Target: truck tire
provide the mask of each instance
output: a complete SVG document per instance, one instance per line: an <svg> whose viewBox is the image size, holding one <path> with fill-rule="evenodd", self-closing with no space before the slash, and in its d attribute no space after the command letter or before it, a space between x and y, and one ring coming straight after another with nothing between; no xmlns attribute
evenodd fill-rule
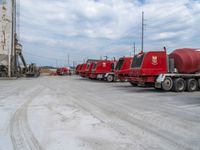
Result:
<svg viewBox="0 0 200 150"><path fill-rule="evenodd" d="M198 86L200 90L200 79L198 79Z"/></svg>
<svg viewBox="0 0 200 150"><path fill-rule="evenodd" d="M187 91L192 92L196 91L198 88L198 83L196 79L187 79L186 84L187 82Z"/></svg>
<svg viewBox="0 0 200 150"><path fill-rule="evenodd" d="M108 82L113 82L114 80L114 76L112 75L108 75L106 79Z"/></svg>
<svg viewBox="0 0 200 150"><path fill-rule="evenodd" d="M174 79L174 88L173 88L175 92L182 92L186 90L186 83L184 79L182 78L178 78Z"/></svg>
<svg viewBox="0 0 200 150"><path fill-rule="evenodd" d="M166 91L170 91L173 87L173 81L170 77L166 77L164 81L163 81L161 85L163 90Z"/></svg>

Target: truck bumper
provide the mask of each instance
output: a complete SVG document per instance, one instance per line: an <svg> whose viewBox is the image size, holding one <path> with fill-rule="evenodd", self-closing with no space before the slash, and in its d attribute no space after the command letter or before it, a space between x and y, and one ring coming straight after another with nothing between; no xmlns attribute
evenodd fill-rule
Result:
<svg viewBox="0 0 200 150"><path fill-rule="evenodd" d="M155 77L149 76L145 76L147 77L130 77L129 76L128 81L132 82L131 81L139 83L155 83Z"/></svg>
<svg viewBox="0 0 200 150"><path fill-rule="evenodd" d="M96 79L97 77L97 75L95 74L90 74L89 78L90 77L92 79Z"/></svg>
<svg viewBox="0 0 200 150"><path fill-rule="evenodd" d="M85 74L86 73L81 73L80 76L82 77L86 77Z"/></svg>
<svg viewBox="0 0 200 150"><path fill-rule="evenodd" d="M121 81L124 82L124 81L128 81L129 77L127 74L119 74L116 78Z"/></svg>

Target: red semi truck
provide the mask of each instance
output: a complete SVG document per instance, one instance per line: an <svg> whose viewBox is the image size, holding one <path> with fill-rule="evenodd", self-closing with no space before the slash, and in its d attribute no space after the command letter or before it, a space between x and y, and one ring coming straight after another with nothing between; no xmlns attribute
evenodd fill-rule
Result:
<svg viewBox="0 0 200 150"><path fill-rule="evenodd" d="M116 66L115 71L115 78L118 80L123 81L127 81L129 72L130 72L131 62L132 64L133 57L123 57L119 59Z"/></svg>
<svg viewBox="0 0 200 150"><path fill-rule="evenodd" d="M81 77L85 77L85 72L87 65L85 62L84 64L82 64L80 71L79 69L79 74Z"/></svg>
<svg viewBox="0 0 200 150"><path fill-rule="evenodd" d="M93 62L91 62L87 63L87 66L85 72L85 77L89 77L92 71L93 66L94 66L97 61Z"/></svg>
<svg viewBox="0 0 200 150"><path fill-rule="evenodd" d="M71 75L71 71L69 67L61 67L63 68L58 68L56 73L58 74L56 75Z"/></svg>
<svg viewBox="0 0 200 150"><path fill-rule="evenodd" d="M76 68L75 73L77 75L79 75L79 72L82 66L82 64L78 64Z"/></svg>
<svg viewBox="0 0 200 150"><path fill-rule="evenodd" d="M93 66L92 71L89 78L92 79L105 80L109 82L115 81L114 80L115 78L114 69L117 62L114 60L100 60L102 61L95 62Z"/></svg>
<svg viewBox="0 0 200 150"><path fill-rule="evenodd" d="M196 49L186 48L182 48L184 49L177 49L175 50L170 54L168 56L166 50L162 51L156 51L144 52L139 54L135 56L131 66L131 70L129 74L129 81L134 85L143 84L148 85L150 84L155 86L155 88L162 89L165 91L170 91L181 92L186 90L190 92L195 91L199 88L200 88L200 50Z"/></svg>

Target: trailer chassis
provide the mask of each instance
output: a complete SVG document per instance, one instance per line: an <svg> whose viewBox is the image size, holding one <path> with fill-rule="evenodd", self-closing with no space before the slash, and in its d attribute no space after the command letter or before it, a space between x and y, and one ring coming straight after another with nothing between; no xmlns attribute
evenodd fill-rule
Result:
<svg viewBox="0 0 200 150"><path fill-rule="evenodd" d="M192 74L187 74L173 73L169 73L167 74L161 74L156 78L155 87L155 88L159 89L163 89L165 91L170 91L181 92L186 90L190 92L196 91L196 90L200 89L200 73Z"/></svg>

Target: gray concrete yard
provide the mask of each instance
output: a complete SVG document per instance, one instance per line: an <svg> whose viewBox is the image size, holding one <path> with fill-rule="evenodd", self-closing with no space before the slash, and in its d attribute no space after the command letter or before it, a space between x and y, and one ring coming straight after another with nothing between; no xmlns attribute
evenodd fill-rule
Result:
<svg viewBox="0 0 200 150"><path fill-rule="evenodd" d="M74 76L66 76L64 77L42 77L34 79L26 79L24 78L16 80L0 80L0 150L200 150L200 92L189 93L187 92L181 93L165 92L157 91L152 88L145 88L133 87L128 83L109 83L97 81L93 81Z"/></svg>

